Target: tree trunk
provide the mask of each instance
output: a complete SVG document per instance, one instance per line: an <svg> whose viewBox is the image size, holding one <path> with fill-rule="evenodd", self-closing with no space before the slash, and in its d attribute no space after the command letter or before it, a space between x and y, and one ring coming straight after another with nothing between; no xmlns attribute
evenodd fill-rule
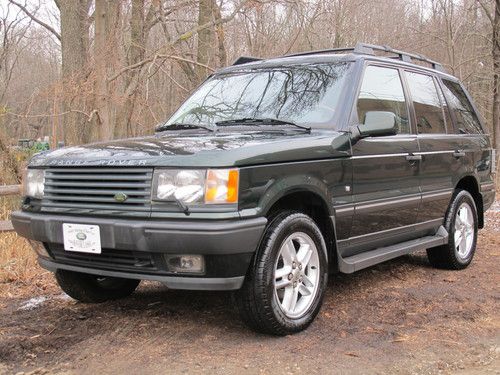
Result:
<svg viewBox="0 0 500 375"><path fill-rule="evenodd" d="M215 38L215 32L213 27L209 27L203 29L198 32L198 38L197 61L202 64L210 65L211 59L214 54L213 53ZM198 25L201 26L207 24L213 20L215 1L213 0L199 0L199 4ZM206 68L197 65L197 74L200 81L204 79L208 73Z"/></svg>
<svg viewBox="0 0 500 375"><path fill-rule="evenodd" d="M65 0L56 2L60 12L61 34L62 70L62 77L63 83L66 87L71 88L77 87L78 83L82 81L87 61L87 49L86 49L88 37L87 14L87 7L86 0ZM78 93L72 95L71 90L65 90L71 94L63 99L63 112L70 112L63 119L64 123L63 127L69 131L63 131L65 144L69 142L82 143L87 143L90 139L89 125L84 117L77 113L71 113L71 109L79 109L82 107L83 99Z"/></svg>
<svg viewBox="0 0 500 375"><path fill-rule="evenodd" d="M227 54L225 46L225 38L224 27L223 23L219 23L216 27L216 31L218 48L218 54L219 62L220 66L227 66ZM214 9L214 17L216 21L221 21L222 17L220 8L215 2L215 0L214 1L213 11Z"/></svg>
<svg viewBox="0 0 500 375"><path fill-rule="evenodd" d="M127 64L132 65L137 63L144 59L148 32L145 25L145 0L132 0L131 8L130 29L130 44L128 49ZM125 99L123 104L119 109L117 116L114 132L116 138L133 135L133 131L131 122L137 97L138 81L141 70L136 69L129 72L125 75L125 91L124 89Z"/></svg>
<svg viewBox="0 0 500 375"><path fill-rule="evenodd" d="M493 36L492 40L493 44L492 48L493 62L493 107L492 112L493 146L497 151L497 162L500 158L500 86L500 0L496 0L494 17L493 22Z"/></svg>
<svg viewBox="0 0 500 375"><path fill-rule="evenodd" d="M117 58L117 35L116 30L119 17L120 3L112 0L95 0L95 24L94 56L95 74L95 97L96 107L98 114L98 138L101 140L108 140L113 138L115 122L115 113L113 103L113 86L108 81L108 76L112 73L113 65Z"/></svg>

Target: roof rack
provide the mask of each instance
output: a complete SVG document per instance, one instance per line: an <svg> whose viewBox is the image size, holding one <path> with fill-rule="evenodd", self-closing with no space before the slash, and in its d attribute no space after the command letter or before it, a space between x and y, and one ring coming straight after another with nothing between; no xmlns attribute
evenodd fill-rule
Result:
<svg viewBox="0 0 500 375"><path fill-rule="evenodd" d="M402 61L411 63L415 60L429 64L434 69L442 72L446 72L441 64L429 59L424 56L410 53L394 49L388 46L382 46L357 42L356 47L342 48L337 48L306 52L288 55L286 56L302 56L325 53L332 53L351 52L356 54L375 55L377 51L396 55L388 57L392 58L396 58Z"/></svg>
<svg viewBox="0 0 500 375"><path fill-rule="evenodd" d="M355 47L338 48L310 51L286 55L283 57L292 57L303 56L327 53L342 53L349 52L357 54L370 55L376 56L376 51L395 55L387 57L398 59L402 61L411 63L417 61L429 64L434 69L445 73L445 70L441 64L429 59L424 56L410 53L394 49L388 46L382 46L357 42ZM258 58L241 56L232 64L235 65L246 64L246 63L263 60Z"/></svg>

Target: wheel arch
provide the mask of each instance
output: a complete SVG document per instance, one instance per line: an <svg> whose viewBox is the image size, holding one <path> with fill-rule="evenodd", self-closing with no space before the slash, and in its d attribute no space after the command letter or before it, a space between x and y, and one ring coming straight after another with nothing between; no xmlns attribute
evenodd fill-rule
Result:
<svg viewBox="0 0 500 375"><path fill-rule="evenodd" d="M317 191L303 187L296 187L280 194L266 210L265 215L269 221L280 212L287 210L291 210L301 212L311 217L318 226L323 235L327 248L327 252L330 270L334 271L338 269L336 247L336 239L334 222L333 218L333 214L329 208L327 201L323 195Z"/></svg>
<svg viewBox="0 0 500 375"><path fill-rule="evenodd" d="M464 190L469 192L473 198L476 206L478 218L478 228L484 228L484 214L483 201L482 196L479 189L479 185L477 180L473 175L468 175L462 177L457 183L455 189Z"/></svg>

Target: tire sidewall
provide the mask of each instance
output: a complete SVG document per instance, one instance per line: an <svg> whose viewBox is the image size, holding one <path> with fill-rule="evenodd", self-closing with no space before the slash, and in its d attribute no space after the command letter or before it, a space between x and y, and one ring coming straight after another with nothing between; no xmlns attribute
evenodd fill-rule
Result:
<svg viewBox="0 0 500 375"><path fill-rule="evenodd" d="M269 238L267 242L262 244L261 248L265 250L262 256L266 257L265 261L266 265L264 273L267 298L270 301L273 314L277 321L291 331L298 331L303 329L309 325L317 314L321 306L328 278L328 262L327 258L326 245L320 230L312 219L304 214L296 213L291 213L284 218L280 215L274 219L269 228L277 228L276 235ZM275 280L274 278L275 266L282 244L289 236L296 232L302 232L308 235L314 242L317 248L320 265L320 272L318 289L315 297L308 309L300 318L290 318L285 315L281 307L275 297L274 284Z"/></svg>

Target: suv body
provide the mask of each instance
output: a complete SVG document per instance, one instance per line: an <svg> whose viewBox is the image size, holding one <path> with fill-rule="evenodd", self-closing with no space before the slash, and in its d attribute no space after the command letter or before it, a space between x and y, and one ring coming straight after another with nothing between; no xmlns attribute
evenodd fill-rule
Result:
<svg viewBox="0 0 500 375"><path fill-rule="evenodd" d="M28 188L21 211L12 213L12 223L19 234L31 240L42 267L54 271L62 288L80 301L92 290L91 302L124 296L135 289L136 282L98 289L94 281L108 278L114 282L146 279L164 282L170 289L237 290L238 303L244 319L251 327L278 335L302 330L311 322L320 307L328 271L349 273L416 250L427 249L432 264L461 269L471 262L478 229L483 227L483 214L494 201L494 152L477 111L460 81L441 70L438 64L423 58L382 47L358 44L354 49L322 51L265 60L243 58L209 78L156 135L71 147L36 155L28 166ZM174 184L203 185L201 195L184 201L167 192ZM231 118L222 108L230 107L239 115L245 105L257 114L257 106L270 106L261 113L274 119ZM222 198L207 202L209 184L215 184ZM83 252L68 247L83 245L90 235L97 242ZM430 68L412 64L411 58L432 64ZM296 248L286 260L287 242ZM397 58L375 56L379 49ZM97 240L94 232L85 233L89 226L98 227ZM76 231L64 230L62 225L77 225ZM287 115L283 122L275 121L280 112ZM158 199L160 186L167 199ZM277 102L282 106L278 112L273 112ZM279 282L288 287L279 290ZM237 105L233 99L240 94Z"/></svg>

